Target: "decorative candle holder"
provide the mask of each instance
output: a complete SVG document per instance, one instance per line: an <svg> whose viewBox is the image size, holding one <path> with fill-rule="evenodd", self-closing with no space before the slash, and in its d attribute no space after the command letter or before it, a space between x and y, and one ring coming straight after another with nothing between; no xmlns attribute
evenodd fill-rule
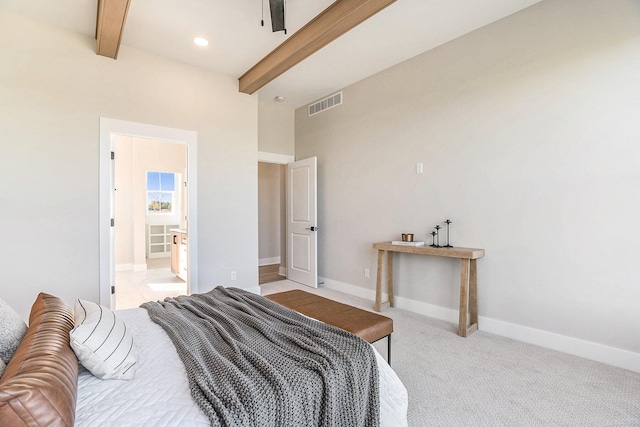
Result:
<svg viewBox="0 0 640 427"><path fill-rule="evenodd" d="M435 237L437 233L436 231L432 231L430 234L432 235L432 244L429 246L433 247L436 247L435 238Z"/></svg>
<svg viewBox="0 0 640 427"><path fill-rule="evenodd" d="M453 247L450 243L450 224L453 222L448 219L444 222L446 223L447 231L447 244L443 247L447 248L451 248Z"/></svg>
<svg viewBox="0 0 640 427"><path fill-rule="evenodd" d="M440 248L441 246L439 244L439 231L441 228L441 226L439 225L437 225L434 227L436 231L435 234L436 239L436 243L435 247Z"/></svg>

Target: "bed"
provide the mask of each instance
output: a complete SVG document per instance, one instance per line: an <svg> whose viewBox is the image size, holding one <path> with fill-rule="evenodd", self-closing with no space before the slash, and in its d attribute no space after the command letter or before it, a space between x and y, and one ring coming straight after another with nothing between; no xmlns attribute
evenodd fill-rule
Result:
<svg viewBox="0 0 640 427"><path fill-rule="evenodd" d="M129 380L98 378L77 361L76 355L69 345L69 333L74 327L73 310L55 296L40 294L32 309L28 330L0 380L0 425L5 426L47 425L58 426L122 426L126 425L147 426L204 426L215 425L193 398L187 371L179 353L164 328L150 319L149 311L143 308L116 311L115 315L125 326L135 345L135 375ZM395 373L374 349L379 393L379 421L381 426L407 426L407 392Z"/></svg>

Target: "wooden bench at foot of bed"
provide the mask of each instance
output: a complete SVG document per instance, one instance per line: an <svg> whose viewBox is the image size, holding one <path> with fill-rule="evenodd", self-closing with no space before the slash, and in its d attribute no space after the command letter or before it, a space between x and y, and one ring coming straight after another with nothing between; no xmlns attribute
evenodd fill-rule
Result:
<svg viewBox="0 0 640 427"><path fill-rule="evenodd" d="M393 330L393 320L387 317L303 291L299 290L294 290L273 294L265 295L266 298L307 316L350 332L371 343L387 337L388 350L387 361L391 365L391 334Z"/></svg>

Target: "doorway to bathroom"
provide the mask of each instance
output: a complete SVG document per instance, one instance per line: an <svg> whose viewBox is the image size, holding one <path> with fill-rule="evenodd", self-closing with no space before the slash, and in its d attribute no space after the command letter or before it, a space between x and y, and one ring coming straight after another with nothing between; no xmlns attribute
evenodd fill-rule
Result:
<svg viewBox="0 0 640 427"><path fill-rule="evenodd" d="M186 188L187 164L187 145L145 138L118 135L114 137L115 219L115 267L116 309L137 307L144 302L187 294L188 287L186 269L188 254L186 246L187 231L186 210L188 203Z"/></svg>
<svg viewBox="0 0 640 427"><path fill-rule="evenodd" d="M131 305L138 306L137 301L116 304L116 295L128 293L127 283L141 278L148 291L139 292L144 300L160 299L172 292L187 293L198 293L197 207L197 132L106 118L100 118L100 263L99 300L102 305L112 308L124 308ZM164 156L186 158L179 166L169 166L161 162L134 167L136 156L149 160L157 157L164 150L155 144L165 144L181 154L172 153ZM185 255L182 260L180 272L172 271L170 275L166 273L168 267L171 272L171 245L174 240L171 235L173 231L182 231L180 243ZM120 177L116 178L116 166L120 169L120 163L131 172L119 172ZM117 142L122 136L124 145L116 149ZM138 141L146 141L147 147L138 146ZM132 199L130 201L116 203L116 199ZM124 248L116 251L117 240ZM116 239L116 233L126 235ZM116 281L117 273L122 280Z"/></svg>

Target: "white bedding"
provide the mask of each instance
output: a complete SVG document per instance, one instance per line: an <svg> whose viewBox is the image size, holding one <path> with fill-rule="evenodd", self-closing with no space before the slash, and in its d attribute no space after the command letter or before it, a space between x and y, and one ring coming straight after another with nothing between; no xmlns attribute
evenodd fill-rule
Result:
<svg viewBox="0 0 640 427"><path fill-rule="evenodd" d="M160 326L151 321L145 309L137 308L115 312L117 316L124 321L133 337L138 357L135 377L132 381L98 379L81 366L79 375L75 427L113 426L209 426L210 422L191 397L185 369L170 339ZM381 427L401 427L407 425L407 391L395 373L375 349L378 364L380 380Z"/></svg>

